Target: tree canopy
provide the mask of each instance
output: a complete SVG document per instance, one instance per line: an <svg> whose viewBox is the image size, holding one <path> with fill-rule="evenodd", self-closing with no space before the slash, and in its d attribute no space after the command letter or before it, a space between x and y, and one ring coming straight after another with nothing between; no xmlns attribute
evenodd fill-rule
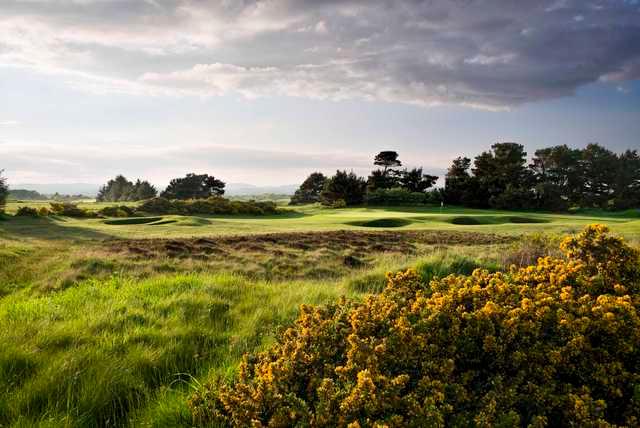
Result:
<svg viewBox="0 0 640 428"><path fill-rule="evenodd" d="M153 185L146 181L142 181L139 179L134 183L130 181L122 175L118 175L114 179L109 180L107 184L100 188L96 200L103 202L113 202L136 201L149 199L157 196L157 191Z"/></svg>
<svg viewBox="0 0 640 428"><path fill-rule="evenodd" d="M399 159L399 154L394 151L382 151L376 155L374 159L374 165L381 166L384 168L385 174L389 168L398 167L403 165Z"/></svg>
<svg viewBox="0 0 640 428"><path fill-rule="evenodd" d="M185 177L172 179L167 188L162 192L161 197L168 199L177 199L179 200L208 198L214 196L222 196L224 193L225 183L207 174L200 174L188 173Z"/></svg>
<svg viewBox="0 0 640 428"><path fill-rule="evenodd" d="M6 201L8 197L9 189L6 178L2 175L4 171L5 170L0 170L0 212L4 211L4 208L6 204Z"/></svg>
<svg viewBox="0 0 640 428"><path fill-rule="evenodd" d="M589 144L585 149L572 149L564 145L540 149L535 152L530 165L526 165L527 154L523 146L515 143L496 143L490 150L475 157L470 174L471 160L460 157L454 160L446 175L444 193L445 201L450 204L482 208L566 210L571 207L614 209L624 209L640 206L640 158L634 149L618 155L597 144Z"/></svg>
<svg viewBox="0 0 640 428"><path fill-rule="evenodd" d="M335 175L327 179L323 190L321 194L322 203L329 205L334 205L342 203L349 205L354 205L363 204L366 191L366 182L363 178L359 177L353 172L349 172L337 170Z"/></svg>
<svg viewBox="0 0 640 428"><path fill-rule="evenodd" d="M295 192L290 202L291 205L298 205L319 202L321 193L325 185L327 178L325 175L319 172L315 172L310 174Z"/></svg>

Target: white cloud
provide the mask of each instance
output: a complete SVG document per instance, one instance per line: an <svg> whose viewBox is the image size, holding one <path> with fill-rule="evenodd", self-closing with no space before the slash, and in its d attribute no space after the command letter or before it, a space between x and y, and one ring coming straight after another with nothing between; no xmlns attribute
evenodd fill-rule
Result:
<svg viewBox="0 0 640 428"><path fill-rule="evenodd" d="M160 0L138 1L60 0L56 2L5 0L0 11L0 66L27 67L40 72L59 75L75 87L97 93L127 93L139 95L181 95L214 96L236 92L247 97L281 95L338 100L356 98L427 105L451 104L498 109L533 101L569 95L581 86L596 81L624 81L640 75L640 24L634 3L617 0L595 7L586 1L568 0L539 2L416 0L291 0L269 1L247 0Z"/></svg>
<svg viewBox="0 0 640 428"><path fill-rule="evenodd" d="M83 146L58 144L54 145L35 142L0 142L0 155L6 175L11 177L12 182L27 183L39 183L44 182L63 183L68 181L68 172L73 171L73 182L100 183L117 174L133 177L143 177L161 185L166 184L170 178L193 172L214 174L230 182L246 182L266 184L281 184L303 179L310 171L319 170L331 173L338 169L352 169L364 175L370 168L370 156L356 153L335 151L328 153L278 151L214 144L202 144L156 147L152 150L147 146L114 143L101 145L87 145Z"/></svg>
<svg viewBox="0 0 640 428"><path fill-rule="evenodd" d="M0 120L0 127L7 127L18 126L20 123L18 121L10 120L3 120L5 121Z"/></svg>

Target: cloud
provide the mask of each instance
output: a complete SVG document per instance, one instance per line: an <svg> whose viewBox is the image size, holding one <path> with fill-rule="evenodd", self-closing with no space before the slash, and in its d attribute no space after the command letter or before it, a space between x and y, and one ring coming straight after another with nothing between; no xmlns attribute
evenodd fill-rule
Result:
<svg viewBox="0 0 640 428"><path fill-rule="evenodd" d="M0 120L0 127L5 127L16 126L20 124L18 121L11 120L7 120L3 121Z"/></svg>
<svg viewBox="0 0 640 428"><path fill-rule="evenodd" d="M451 104L496 109L573 94L579 87L597 81L620 83L640 77L640 8L636 2L618 0L596 3L574 0L530 2L463 0L228 0L223 2L202 0L122 0L116 1L88 0L5 0L0 11L0 66L26 67L68 79L78 89L101 93L126 93L144 96L216 96L236 93L249 98L279 95L337 100L352 98L427 105Z"/></svg>
<svg viewBox="0 0 640 428"><path fill-rule="evenodd" d="M303 179L310 171L317 170L331 173L338 169L352 170L365 175L370 169L370 156L356 153L335 151L331 153L295 152L268 150L213 144L188 145L153 148L128 144L90 145L83 146L24 142L0 142L0 154L6 174L14 182L33 183L46 182L63 183L68 181L67 171L73 171L72 182L100 183L117 174L135 178L142 177L164 186L171 178L191 172L211 173L231 182L248 182L266 184L280 184Z"/></svg>

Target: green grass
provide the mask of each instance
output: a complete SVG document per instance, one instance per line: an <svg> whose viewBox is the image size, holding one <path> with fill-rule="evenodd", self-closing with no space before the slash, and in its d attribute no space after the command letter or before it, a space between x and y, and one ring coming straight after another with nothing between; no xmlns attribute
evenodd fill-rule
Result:
<svg viewBox="0 0 640 428"><path fill-rule="evenodd" d="M286 214L271 216L201 216L197 217L165 216L166 222L156 222L153 227L141 227L135 224L121 224L116 227L105 223L104 219L82 219L60 218L38 219L10 217L8 221L0 222L0 237L21 239L30 238L58 239L65 238L82 239L119 238L162 238L279 232L314 231L345 229L360 230L364 227L385 229L390 225L414 230L453 230L488 231L507 234L517 234L541 231L565 233L575 232L587 224L602 223L609 225L613 231L631 237L640 235L640 215L637 210L629 210L623 213L588 211L571 214L536 213L469 209L450 207L442 209L438 207L389 207L332 209L315 206L305 206L287 210ZM83 203L83 208L98 210L107 204ZM7 212L15 212L17 205L10 203ZM29 203L35 207L39 203Z"/></svg>
<svg viewBox="0 0 640 428"><path fill-rule="evenodd" d="M104 281L88 280L62 291L50 295L29 297L19 294L4 298L0 303L0 322L3 326L0 337L0 426L19 422L33 427L46 421L71 421L70 426L99 426L109 422L119 425L139 417L144 419L143 410L154 406L171 390L177 411L183 409L191 380L214 371L222 375L232 372L242 353L265 345L272 339L277 327L293 319L299 303L325 303L341 294L340 287L327 287L309 282L268 283L250 281L231 274L189 274L183 275L164 275L141 281L119 278ZM161 421L150 421L161 427Z"/></svg>
<svg viewBox="0 0 640 428"><path fill-rule="evenodd" d="M383 290L386 272L414 266L425 280L454 273L467 274L478 268L495 270L511 264L527 264L537 257L555 251L559 235L574 232L591 223L604 223L639 245L640 218L634 210L624 214L589 211L572 214L556 214L422 207L327 209L316 206L305 206L278 216L261 217L241 216L170 216L120 219L16 218L10 215L0 225L0 427L192 426L186 403L192 390L212 376L232 376L243 353L263 349L273 342L278 330L295 318L300 304L320 304L344 296L355 299ZM374 241L359 246L348 240L328 245L326 233L305 246L295 234L284 243L249 241L219 247L219 252L204 253L207 247L184 247L187 252L172 256L167 253L121 253L109 249L123 239L204 237L279 232L331 231L341 229L363 232L422 230L480 232L525 236L508 244L466 245L416 243L413 251L390 247L377 249ZM83 208L100 209L106 204L84 203ZM16 204L10 204L9 211L15 212Z"/></svg>

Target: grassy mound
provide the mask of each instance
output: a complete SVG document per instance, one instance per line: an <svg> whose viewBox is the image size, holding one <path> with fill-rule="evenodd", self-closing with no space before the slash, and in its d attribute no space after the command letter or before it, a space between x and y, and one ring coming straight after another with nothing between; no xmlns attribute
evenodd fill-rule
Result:
<svg viewBox="0 0 640 428"><path fill-rule="evenodd" d="M148 224L158 222L163 220L163 217L132 217L128 218L117 218L104 220L103 223L109 225L131 225Z"/></svg>
<svg viewBox="0 0 640 428"><path fill-rule="evenodd" d="M162 225L173 224L178 222L178 220L174 219L164 219L150 223L147 224L153 226Z"/></svg>
<svg viewBox="0 0 640 428"><path fill-rule="evenodd" d="M384 218L382 219L377 219L368 221L360 222L351 222L350 224L362 227L387 228L403 227L409 225L413 222L407 219L399 218Z"/></svg>
<svg viewBox="0 0 640 428"><path fill-rule="evenodd" d="M541 257L535 265L504 273L478 269L469 276L453 275L427 283L413 270L387 276L388 282L383 293L356 303L342 299L333 305L320 307L302 306L297 321L266 351L245 357L234 380L217 379L195 392L189 404L196 424L218 426L314 426L318 427L411 426L638 426L640 419L640 254L618 238L608 236L605 226L594 225L560 244L565 258ZM455 260L462 272L472 267L468 260Z"/></svg>

